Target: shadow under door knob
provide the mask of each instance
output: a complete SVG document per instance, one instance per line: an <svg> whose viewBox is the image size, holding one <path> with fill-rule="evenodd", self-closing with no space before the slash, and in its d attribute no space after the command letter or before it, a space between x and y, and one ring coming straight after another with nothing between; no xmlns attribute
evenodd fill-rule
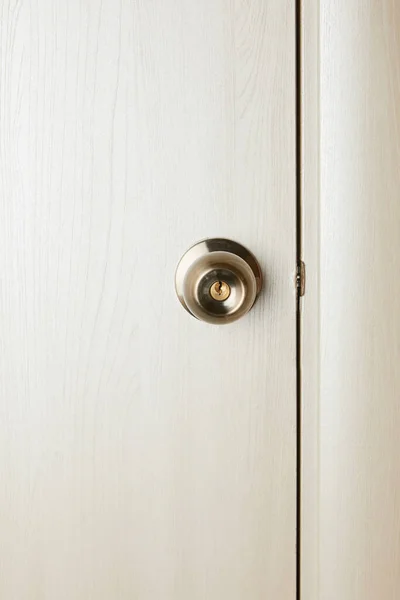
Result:
<svg viewBox="0 0 400 600"><path fill-rule="evenodd" d="M183 255L176 270L175 281L176 292L183 307L192 315L200 320L213 324L225 324L235 321L247 313L252 307L262 287L262 274L258 262L252 253L240 244L231 240L220 238L214 238L201 241L194 245Z"/></svg>

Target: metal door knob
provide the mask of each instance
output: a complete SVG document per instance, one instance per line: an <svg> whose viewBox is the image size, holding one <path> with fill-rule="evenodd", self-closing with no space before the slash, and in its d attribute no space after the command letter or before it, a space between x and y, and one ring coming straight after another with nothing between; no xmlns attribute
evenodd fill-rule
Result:
<svg viewBox="0 0 400 600"><path fill-rule="evenodd" d="M224 324L233 322L247 313L252 307L262 287L262 274L258 262L252 253L240 244L231 240L220 238L202 240L194 245L183 255L176 270L175 281L176 292L182 305L192 316L211 324Z"/></svg>

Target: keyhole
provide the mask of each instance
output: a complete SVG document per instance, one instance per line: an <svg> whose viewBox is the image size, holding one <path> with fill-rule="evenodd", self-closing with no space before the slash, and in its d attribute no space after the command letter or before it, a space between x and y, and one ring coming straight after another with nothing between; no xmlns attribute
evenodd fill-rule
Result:
<svg viewBox="0 0 400 600"><path fill-rule="evenodd" d="M223 301L227 299L230 295L231 291L230 286L226 282L219 280L214 283L210 288L210 294L213 299L219 301Z"/></svg>

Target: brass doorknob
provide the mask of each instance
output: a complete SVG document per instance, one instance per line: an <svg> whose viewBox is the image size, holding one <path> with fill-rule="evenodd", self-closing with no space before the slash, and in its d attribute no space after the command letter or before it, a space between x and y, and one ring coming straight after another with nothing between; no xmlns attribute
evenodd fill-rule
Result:
<svg viewBox="0 0 400 600"><path fill-rule="evenodd" d="M224 324L233 322L247 313L252 307L262 287L262 274L258 262L252 253L240 244L231 240L220 238L214 238L201 241L194 245L183 255L176 270L175 281L176 292L183 307L193 316L208 323L215 324Z"/></svg>

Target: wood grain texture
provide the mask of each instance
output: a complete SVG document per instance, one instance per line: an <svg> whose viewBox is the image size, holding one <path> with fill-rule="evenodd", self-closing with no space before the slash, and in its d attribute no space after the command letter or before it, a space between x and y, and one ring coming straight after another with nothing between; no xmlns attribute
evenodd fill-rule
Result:
<svg viewBox="0 0 400 600"><path fill-rule="evenodd" d="M400 596L400 465L399 442L400 420L400 288L399 284L400 254L400 4L391 0L373 1L322 0L321 5L321 253L320 286L321 315L320 324L320 517L320 583L319 598L326 600L397 600Z"/></svg>
<svg viewBox="0 0 400 600"><path fill-rule="evenodd" d="M99 600L294 599L295 583L295 298L293 280L295 260L294 5L288 0L218 1L178 0L40 0L33 2L6 0L1 5L0 62L0 279L0 596L9 600ZM231 237L249 246L259 258L266 275L266 289L255 308L242 322L226 327L207 326L186 315L173 294L174 267L185 250L198 239L214 235Z"/></svg>

